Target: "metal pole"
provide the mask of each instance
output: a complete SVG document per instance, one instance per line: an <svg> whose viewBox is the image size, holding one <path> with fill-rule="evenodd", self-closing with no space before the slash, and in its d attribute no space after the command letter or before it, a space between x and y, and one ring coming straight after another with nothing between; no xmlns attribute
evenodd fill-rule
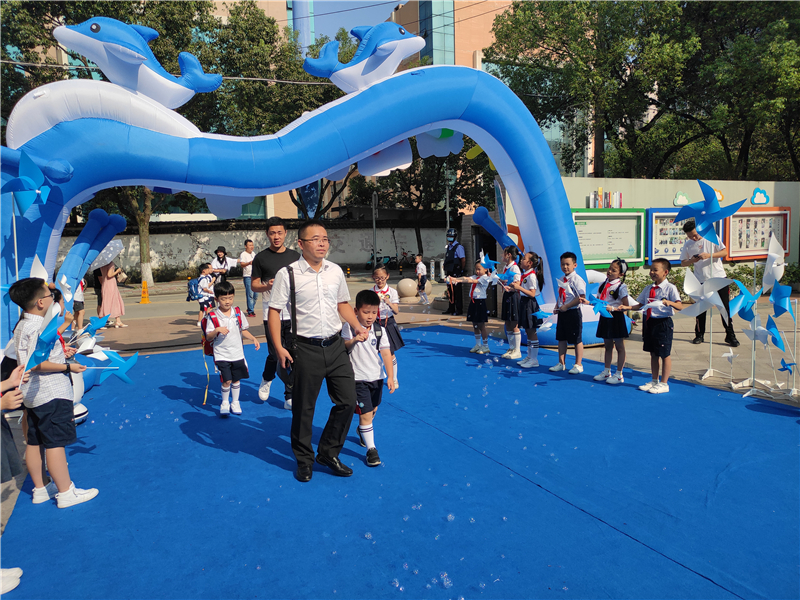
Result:
<svg viewBox="0 0 800 600"><path fill-rule="evenodd" d="M793 362L796 362L797 358L797 325L798 305L798 301L799 300L795 299L795 316L794 339ZM796 364L792 372L792 391L796 389L796 373L797 367ZM790 396L792 393L790 391Z"/></svg>
<svg viewBox="0 0 800 600"><path fill-rule="evenodd" d="M377 192L373 192L372 199L372 217L373 239L373 256L372 260L373 266L373 270L377 265L377 243L376 220L376 213L378 198Z"/></svg>
<svg viewBox="0 0 800 600"><path fill-rule="evenodd" d="M756 337L754 333L753 337L751 357L751 385L755 390L756 384L755 374L756 356ZM757 264L754 259L753 270L753 294L755 294L757 288L756 273L756 268ZM756 298L756 302L754 304L754 316L758 317L758 304L757 302L758 298ZM755 334L757 319L754 318L751 324L751 328Z"/></svg>
<svg viewBox="0 0 800 600"><path fill-rule="evenodd" d="M446 232L450 227L450 219L449 212L450 214L449 199L449 181L446 187Z"/></svg>
<svg viewBox="0 0 800 600"><path fill-rule="evenodd" d="M707 316L709 324L709 369L708 371L709 375L713 375L712 361L713 351L713 309L714 308L710 307Z"/></svg>

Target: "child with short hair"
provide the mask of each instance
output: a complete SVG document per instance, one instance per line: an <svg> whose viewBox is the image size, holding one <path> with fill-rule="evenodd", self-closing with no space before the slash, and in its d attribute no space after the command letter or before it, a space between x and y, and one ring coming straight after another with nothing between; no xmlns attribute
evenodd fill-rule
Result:
<svg viewBox="0 0 800 600"><path fill-rule="evenodd" d="M487 324L489 312L487 308L486 301L488 286L499 281L496 275L484 267L480 260L475 263L475 275L471 277L448 277L448 283L471 283L470 302L467 312L466 321L473 323L475 345L470 349L470 353L485 354L489 353Z"/></svg>
<svg viewBox="0 0 800 600"><path fill-rule="evenodd" d="M521 359L521 333L518 326L519 320L519 309L520 295L513 286L521 280L521 272L516 261L518 249L514 246L508 246L503 250L504 269L503 274L512 276L510 280L506 279L502 301L502 310L501 317L505 324L506 333L510 349L500 358L509 359Z"/></svg>
<svg viewBox="0 0 800 600"><path fill-rule="evenodd" d="M682 310L683 306L676 286L666 280L671 268L669 260L661 258L652 261L650 268L650 277L653 282L642 291L633 305L619 307L619 310L639 309L654 301L660 301L662 305L644 309L643 350L651 354L651 381L639 387L640 390L655 394L670 392L668 382L671 369L671 349L674 329L671 317L674 313L673 309ZM659 382L659 370L662 374Z"/></svg>
<svg viewBox="0 0 800 600"><path fill-rule="evenodd" d="M202 326L202 321L204 317L210 310L214 308L216 304L215 299L215 295L213 287L214 273L210 263L204 263L199 266L200 276L198 280L198 287L202 297L198 300L199 304L198 326Z"/></svg>
<svg viewBox="0 0 800 600"><path fill-rule="evenodd" d="M224 281L214 286L215 297L219 304L218 308L209 311L205 319L204 329L207 340L213 343L214 361L220 373L221 385L221 394L220 417L226 417L230 414L242 415L239 399L241 379L249 379L249 373L244 354L242 338L245 337L253 341L257 351L260 347L258 340L248 331L249 325L248 320L242 316L239 307L233 307L235 289L232 283Z"/></svg>
<svg viewBox="0 0 800 600"><path fill-rule="evenodd" d="M604 370L592 379L616 385L624 382L623 371L626 358L624 339L628 337L628 329L624 313L620 311L619 307L629 305L628 287L624 283L628 269L626 261L618 258L611 263L607 271L607 278L598 288L598 299L606 302L606 308L612 314L611 318L600 315L597 326L597 337L603 339L605 351L604 360ZM612 375L611 366L615 346L617 350L617 371Z"/></svg>
<svg viewBox="0 0 800 600"><path fill-rule="evenodd" d="M417 254L415 257L417 279L418 283L417 287L420 298L420 302L427 305L430 304L425 289L427 281L427 269L424 263L422 254Z"/></svg>
<svg viewBox="0 0 800 600"><path fill-rule="evenodd" d="M382 397L383 379L386 378L390 394L396 390L388 334L378 321L380 299L377 293L371 290L363 290L357 294L355 314L359 322L366 331L354 336L353 328L346 322L342 324L342 337L345 341L345 347L350 357L355 376L357 402L355 411L359 416L358 434L361 445L367 448L366 459L367 466L378 467L381 463L374 441L373 422Z"/></svg>
<svg viewBox="0 0 800 600"><path fill-rule="evenodd" d="M73 392L70 373L84 372L86 367L78 363L66 363L64 348L56 342L47 360L32 368L27 382L23 381L20 387L24 400L28 429L27 433L26 464L34 484L33 504L44 503L55 497L59 508L66 508L93 499L98 493L97 489L77 489L71 479L66 458L65 447L77 441L73 410ZM19 365L25 366L36 347L39 336L39 329L53 302L53 293L41 278L27 278L18 281L11 286L9 293L11 300L23 309L23 315L14 332L15 351ZM52 481L46 487L44 482L45 470L49 472Z"/></svg>
<svg viewBox="0 0 800 600"><path fill-rule="evenodd" d="M405 345L396 322L394 315L399 314L399 295L397 291L388 285L389 273L384 265L379 265L374 268L372 277L375 282L373 289L380 299L379 316L380 323L385 329L389 340L392 359L395 389L399 388L396 351Z"/></svg>
<svg viewBox="0 0 800 600"><path fill-rule="evenodd" d="M525 329L527 338L527 357L523 360L518 362L519 366L523 368L539 367L538 356L539 344L537 330L543 321L535 315L540 309L536 299L544 285L543 263L541 258L535 252L526 252L521 259L522 273L520 282L514 282L512 286L520 295L519 315L520 319L519 324Z"/></svg>
<svg viewBox="0 0 800 600"><path fill-rule="evenodd" d="M572 344L575 348L575 365L569 370L569 374L579 374L583 372L582 359L583 354L582 331L582 317L580 306L586 292L586 282L576 273L577 257L573 252L565 252L561 257L561 269L565 276L558 280L559 289L554 313L558 315L556 333L556 338L558 342L559 363L548 370L553 371L562 371L566 369L565 363L568 346Z"/></svg>

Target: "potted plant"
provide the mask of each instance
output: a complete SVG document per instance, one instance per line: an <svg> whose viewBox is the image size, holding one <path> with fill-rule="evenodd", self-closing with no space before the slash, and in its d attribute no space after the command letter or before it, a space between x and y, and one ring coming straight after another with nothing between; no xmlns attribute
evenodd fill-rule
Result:
<svg viewBox="0 0 800 600"><path fill-rule="evenodd" d="M784 285L791 285L794 292L800 292L800 261L795 263L787 263L785 269L783 277L781 279L781 283Z"/></svg>

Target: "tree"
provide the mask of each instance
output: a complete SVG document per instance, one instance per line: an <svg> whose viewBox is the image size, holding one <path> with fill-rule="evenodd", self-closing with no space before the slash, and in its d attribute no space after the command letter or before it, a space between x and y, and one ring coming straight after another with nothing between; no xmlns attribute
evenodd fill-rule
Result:
<svg viewBox="0 0 800 600"><path fill-rule="evenodd" d="M350 191L347 202L356 205L371 205L373 191L378 193L379 205L389 208L406 208L412 210L419 253L423 253L421 225L431 210L444 210L446 197L449 187L449 202L451 214L457 214L458 210L478 206L494 207L494 173L490 167L487 155L483 153L471 160L466 158L466 152L476 144L466 136L464 147L458 155L451 154L444 158L433 156L423 159L419 156L415 138L410 138L413 160L407 169L392 171L387 177L380 177L372 182L359 175L352 178L349 185Z"/></svg>

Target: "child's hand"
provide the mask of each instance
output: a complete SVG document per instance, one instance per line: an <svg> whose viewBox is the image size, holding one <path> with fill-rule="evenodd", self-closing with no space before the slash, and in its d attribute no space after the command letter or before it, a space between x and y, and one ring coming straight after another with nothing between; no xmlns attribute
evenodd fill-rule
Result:
<svg viewBox="0 0 800 600"><path fill-rule="evenodd" d="M226 327L219 326L221 327L216 328L217 333L220 335L226 335L230 332L229 331Z"/></svg>
<svg viewBox="0 0 800 600"><path fill-rule="evenodd" d="M258 340L254 338L254 342L255 350L258 351L260 347L260 344Z"/></svg>
<svg viewBox="0 0 800 600"><path fill-rule="evenodd" d="M390 380L388 380L387 383L390 393L392 393L395 391L396 387L395 381L392 379Z"/></svg>
<svg viewBox="0 0 800 600"><path fill-rule="evenodd" d="M369 332L366 330L362 330L360 333L356 334L355 338L357 342L362 342L367 341L369 336Z"/></svg>
<svg viewBox="0 0 800 600"><path fill-rule="evenodd" d="M70 363L70 372L75 373L79 373L85 371L87 367L85 365L78 363Z"/></svg>
<svg viewBox="0 0 800 600"><path fill-rule="evenodd" d="M554 315L555 314L561 311L559 306L554 306L553 311Z"/></svg>
<svg viewBox="0 0 800 600"><path fill-rule="evenodd" d="M68 346L64 349L64 351L66 358L70 358L76 354L78 349Z"/></svg>
<svg viewBox="0 0 800 600"><path fill-rule="evenodd" d="M64 320L66 324L70 324L74 321L74 317L72 313L68 311L66 311L64 315Z"/></svg>
<svg viewBox="0 0 800 600"><path fill-rule="evenodd" d="M0 403L0 407L3 410L14 410L18 408L22 405L23 399L22 392L16 388L7 392L3 393L1 402Z"/></svg>

